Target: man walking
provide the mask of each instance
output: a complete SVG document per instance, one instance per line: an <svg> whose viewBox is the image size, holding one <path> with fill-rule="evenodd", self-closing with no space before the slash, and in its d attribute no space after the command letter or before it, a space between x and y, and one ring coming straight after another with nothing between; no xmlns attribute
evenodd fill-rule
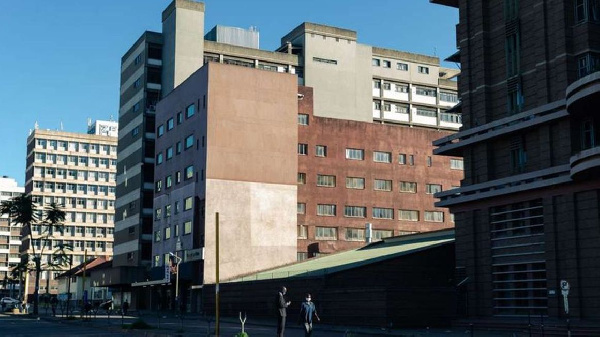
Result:
<svg viewBox="0 0 600 337"><path fill-rule="evenodd" d="M321 321L317 313L316 308L313 302L311 302L311 293L306 293L305 301L301 304L300 313L300 322L304 325L305 337L310 337L312 333L313 328L312 321L313 316L316 317L317 321Z"/></svg>
<svg viewBox="0 0 600 337"><path fill-rule="evenodd" d="M290 301L286 301L285 296L287 290L284 285L278 293L276 298L276 302L278 322L277 337L283 337L284 335L285 326L287 313L287 308L291 303Z"/></svg>

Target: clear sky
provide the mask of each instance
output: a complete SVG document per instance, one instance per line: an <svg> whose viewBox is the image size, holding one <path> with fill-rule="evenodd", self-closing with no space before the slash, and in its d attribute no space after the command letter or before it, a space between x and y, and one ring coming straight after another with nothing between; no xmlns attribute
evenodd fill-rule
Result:
<svg viewBox="0 0 600 337"><path fill-rule="evenodd" d="M161 32L161 12L172 0L31 0L27 1L0 1L0 115L1 119L0 144L0 176L7 175L16 179L22 187L25 178L26 138L37 120L40 129L59 129L62 121L64 131L85 132L88 118L118 120L120 58L145 30ZM359 43L416 53L436 55L443 59L456 51L455 26L458 21L458 11L453 8L432 4L427 0L381 0L375 1L353 0L205 0L205 31L209 30L217 24L247 28L254 25L260 30L260 49L273 50L279 46L280 38L304 21L330 25L357 31ZM453 64L444 63L447 67L457 67Z"/></svg>

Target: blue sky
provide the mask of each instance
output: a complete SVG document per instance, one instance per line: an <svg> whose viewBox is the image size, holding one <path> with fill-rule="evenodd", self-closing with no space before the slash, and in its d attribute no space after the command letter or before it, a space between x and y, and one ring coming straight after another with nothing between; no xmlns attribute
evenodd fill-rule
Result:
<svg viewBox="0 0 600 337"><path fill-rule="evenodd" d="M161 12L172 0L104 0L100 1L66 0L55 1L33 0L29 1L1 1L0 6L0 115L3 119L0 134L0 175L8 175L24 185L27 136L37 120L40 129L60 129L61 121L65 131L85 132L87 118L100 119L118 118L120 58L145 30L161 31ZM306 21L341 27L357 31L359 43L411 52L431 55L435 53L442 59L455 52L455 26L458 21L458 11L453 8L431 4L426 0L307 0L297 1L275 0L206 0L205 31L217 24L247 28L254 25L259 28L261 49L273 50L279 46L280 38L300 23Z"/></svg>

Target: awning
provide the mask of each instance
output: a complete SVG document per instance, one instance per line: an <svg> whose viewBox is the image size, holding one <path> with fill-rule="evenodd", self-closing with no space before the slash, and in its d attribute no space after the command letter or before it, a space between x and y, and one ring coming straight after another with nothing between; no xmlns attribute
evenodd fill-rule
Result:
<svg viewBox="0 0 600 337"><path fill-rule="evenodd" d="M164 279L160 279L162 280L157 280L138 282L132 283L131 286L134 287L152 286L157 285L169 284L170 282L170 280Z"/></svg>

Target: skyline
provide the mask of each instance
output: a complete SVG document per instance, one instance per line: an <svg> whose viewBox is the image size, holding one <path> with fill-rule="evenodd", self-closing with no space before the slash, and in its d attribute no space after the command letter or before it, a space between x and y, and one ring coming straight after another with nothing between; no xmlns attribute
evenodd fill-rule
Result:
<svg viewBox="0 0 600 337"><path fill-rule="evenodd" d="M160 12L172 1L168 0L152 1L135 0L124 2L110 1L93 3L69 0L56 3L38 1L0 4L0 35L10 50L0 55L5 80L0 85L0 115L5 117L9 126L0 135L0 140L5 146L0 154L3 159L0 169L0 174L16 179L20 186L24 186L26 145L27 136L37 121L40 129L58 130L62 125L65 132L87 132L87 119L118 120L120 59L135 40L146 30L161 32ZM260 33L260 48L266 50L273 50L279 47L279 39L304 21L312 22L354 30L358 35L358 43L421 54L436 55L442 60L456 51L454 28L459 19L456 9L431 4L426 0L407 2L383 1L374 6L367 6L361 1L345 1L342 13L339 2L319 3L313 0L306 1L298 8L281 8L280 3L272 0L258 0L252 8L245 7L241 1L218 1L206 0L205 33L217 24L245 28L256 26ZM443 66L457 68L454 64L442 62ZM420 16L402 14L407 12L424 14Z"/></svg>

